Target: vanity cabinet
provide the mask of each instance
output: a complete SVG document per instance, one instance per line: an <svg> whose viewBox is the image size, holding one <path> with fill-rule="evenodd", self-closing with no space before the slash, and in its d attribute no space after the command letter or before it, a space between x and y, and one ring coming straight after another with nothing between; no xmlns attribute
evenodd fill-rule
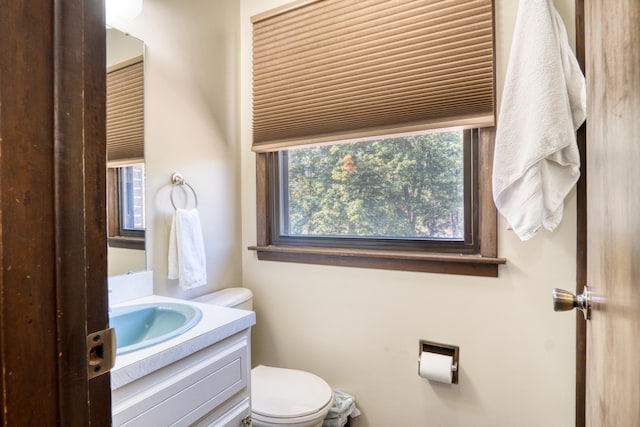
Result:
<svg viewBox="0 0 640 427"><path fill-rule="evenodd" d="M114 426L222 426L242 426L250 420L250 329L242 331L173 362L126 384L112 390L112 414Z"/></svg>

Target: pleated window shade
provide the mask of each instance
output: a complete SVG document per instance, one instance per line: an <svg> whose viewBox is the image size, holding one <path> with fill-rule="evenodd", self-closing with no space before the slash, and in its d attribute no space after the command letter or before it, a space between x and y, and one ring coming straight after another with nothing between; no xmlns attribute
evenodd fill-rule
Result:
<svg viewBox="0 0 640 427"><path fill-rule="evenodd" d="M273 151L307 144L364 139L382 135L394 135L433 129L484 127L494 125L493 0L301 0L253 17L253 152Z"/></svg>
<svg viewBox="0 0 640 427"><path fill-rule="evenodd" d="M141 57L131 62L115 66L107 72L106 83L106 103L107 115L106 119L107 131L107 157L109 161L131 159L140 159L144 157L144 91L143 62Z"/></svg>

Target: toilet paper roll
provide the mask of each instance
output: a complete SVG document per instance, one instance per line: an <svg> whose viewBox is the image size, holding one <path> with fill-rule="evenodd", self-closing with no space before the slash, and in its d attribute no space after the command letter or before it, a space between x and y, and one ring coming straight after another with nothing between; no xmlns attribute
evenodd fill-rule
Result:
<svg viewBox="0 0 640 427"><path fill-rule="evenodd" d="M453 379L453 372L452 370L453 360L452 356L444 355L428 352L422 352L420 357L419 372L420 376L429 380L444 383L451 384Z"/></svg>

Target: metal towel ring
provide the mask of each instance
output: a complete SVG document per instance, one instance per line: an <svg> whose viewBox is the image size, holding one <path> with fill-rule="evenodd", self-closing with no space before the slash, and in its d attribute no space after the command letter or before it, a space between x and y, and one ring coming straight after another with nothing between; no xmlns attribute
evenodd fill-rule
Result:
<svg viewBox="0 0 640 427"><path fill-rule="evenodd" d="M184 180L183 176L179 173L174 173L171 178L172 184L173 184L170 195L170 200L173 207L177 209L174 199L174 191L177 186L182 186L186 185L191 191L194 197L195 205L196 209L198 205L198 200L197 195L193 187Z"/></svg>

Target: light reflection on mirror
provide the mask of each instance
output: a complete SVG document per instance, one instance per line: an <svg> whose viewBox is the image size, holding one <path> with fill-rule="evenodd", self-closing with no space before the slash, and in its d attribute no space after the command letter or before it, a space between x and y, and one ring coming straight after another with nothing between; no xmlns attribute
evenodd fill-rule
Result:
<svg viewBox="0 0 640 427"><path fill-rule="evenodd" d="M144 119L143 66L144 42L114 28L107 28L107 149L108 153L107 170L108 267L108 276L125 274L146 269L145 237L144 154Z"/></svg>

